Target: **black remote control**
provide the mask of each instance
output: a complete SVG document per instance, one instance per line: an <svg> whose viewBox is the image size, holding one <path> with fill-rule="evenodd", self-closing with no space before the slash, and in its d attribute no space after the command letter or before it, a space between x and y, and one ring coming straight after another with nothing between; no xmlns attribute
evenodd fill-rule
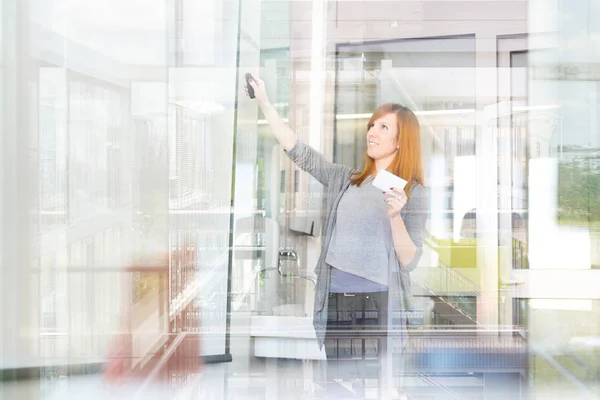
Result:
<svg viewBox="0 0 600 400"><path fill-rule="evenodd" d="M253 79L252 75L250 73L246 73L245 76L247 86L248 94L251 100L255 98L254 88L251 86L250 82L250 79Z"/></svg>

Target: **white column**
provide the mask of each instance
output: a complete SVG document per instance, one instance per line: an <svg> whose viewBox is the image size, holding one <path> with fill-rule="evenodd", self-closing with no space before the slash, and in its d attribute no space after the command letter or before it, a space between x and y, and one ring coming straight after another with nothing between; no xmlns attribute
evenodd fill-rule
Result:
<svg viewBox="0 0 600 400"><path fill-rule="evenodd" d="M4 57L2 74L1 111L2 130L0 148L0 208L0 313L0 370L39 366L38 354L38 303L37 276L31 273L33 255L31 253L32 221L36 217L30 213L37 208L33 201L37 199L35 181L35 166L30 163L32 152L31 140L35 122L31 102L36 100L35 70L29 58L29 24L27 14L27 2L16 0L2 1L2 30L4 34L1 45ZM0 397L3 398L4 389L0 389Z"/></svg>
<svg viewBox="0 0 600 400"><path fill-rule="evenodd" d="M312 0L312 32L311 55L310 112L309 116L310 120L309 144L317 150L321 150L323 138L322 132L324 111L325 65L325 47L326 1L320 0Z"/></svg>
<svg viewBox="0 0 600 400"><path fill-rule="evenodd" d="M478 298L477 313L477 320L482 324L492 328L498 325L498 222L497 215L498 207L497 184L497 132L495 119L489 109L478 115L478 128L476 149L477 163L477 266L480 270L482 295Z"/></svg>
<svg viewBox="0 0 600 400"><path fill-rule="evenodd" d="M476 93L477 121L476 144L477 174L476 182L477 204L476 218L477 240L477 267L480 271L482 295L478 298L477 311L477 320L483 325L494 327L498 325L498 208L497 160L498 152L497 146L496 107L486 105L495 103L495 97L487 91L487 98L479 94L484 92L485 88L496 87L496 83L490 83L488 79L496 79L496 74L487 74L486 69L496 67L496 46L489 40L482 39L476 41Z"/></svg>

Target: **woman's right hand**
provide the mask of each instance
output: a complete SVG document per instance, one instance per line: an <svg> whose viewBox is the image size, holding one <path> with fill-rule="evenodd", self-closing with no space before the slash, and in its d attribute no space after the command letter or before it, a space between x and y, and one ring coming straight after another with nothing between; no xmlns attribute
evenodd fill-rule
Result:
<svg viewBox="0 0 600 400"><path fill-rule="evenodd" d="M260 78L252 77L249 81L249 85L253 88L255 97L266 119L274 134L276 139L285 151L290 151L296 144L298 140L297 135L279 115L277 111L269 101L264 82ZM248 95L248 86L245 84L246 95Z"/></svg>
<svg viewBox="0 0 600 400"><path fill-rule="evenodd" d="M261 106L269 103L268 95L267 95L264 82L259 78L253 76L250 80L250 84L254 90L254 94L257 101ZM244 86L246 95L248 95L248 87L246 83Z"/></svg>

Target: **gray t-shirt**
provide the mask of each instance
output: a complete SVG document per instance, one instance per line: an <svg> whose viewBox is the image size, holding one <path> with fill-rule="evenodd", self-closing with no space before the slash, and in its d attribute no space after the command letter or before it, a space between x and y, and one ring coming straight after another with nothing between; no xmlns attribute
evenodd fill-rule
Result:
<svg viewBox="0 0 600 400"><path fill-rule="evenodd" d="M348 273L375 283L364 282L373 291L385 289L388 285L389 267L397 264L391 229L391 224L387 212L389 207L385 201L387 195L372 185L372 179L366 179L360 187L351 184L341 199L337 209L336 223L326 257L326 262L336 269L342 271L342 274L332 269L332 282L334 286L349 285L346 292L359 291L357 287L357 281L343 273ZM341 287L332 287L330 291L342 291Z"/></svg>

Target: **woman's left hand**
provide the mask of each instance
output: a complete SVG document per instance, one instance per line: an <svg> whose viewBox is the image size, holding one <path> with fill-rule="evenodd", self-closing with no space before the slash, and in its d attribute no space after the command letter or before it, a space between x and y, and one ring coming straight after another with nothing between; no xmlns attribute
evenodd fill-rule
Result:
<svg viewBox="0 0 600 400"><path fill-rule="evenodd" d="M384 193L390 196L385 200L389 207L388 210L388 215L390 218L394 217L399 216L401 211L407 203L407 196L403 189L392 188L392 190Z"/></svg>

